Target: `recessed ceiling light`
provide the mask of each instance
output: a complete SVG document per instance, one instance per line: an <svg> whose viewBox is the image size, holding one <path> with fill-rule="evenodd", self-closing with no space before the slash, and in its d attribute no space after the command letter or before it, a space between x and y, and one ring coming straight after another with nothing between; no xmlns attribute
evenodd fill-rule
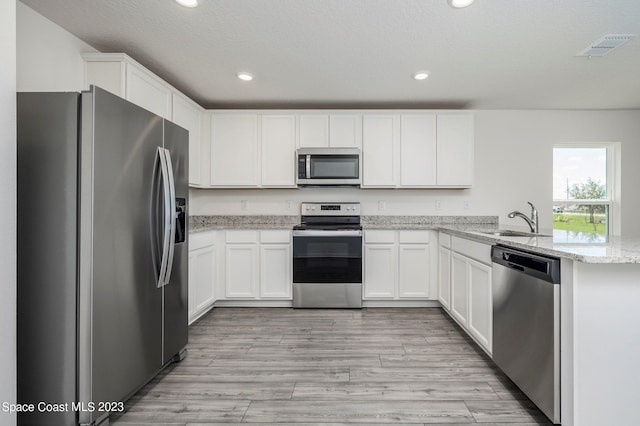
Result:
<svg viewBox="0 0 640 426"><path fill-rule="evenodd" d="M429 73L426 71L418 71L412 74L413 79L418 80L424 80L428 78L429 77Z"/></svg>
<svg viewBox="0 0 640 426"><path fill-rule="evenodd" d="M254 75L250 73L246 72L239 72L238 71L237 76L240 80L246 81L250 81L254 79Z"/></svg>
<svg viewBox="0 0 640 426"><path fill-rule="evenodd" d="M175 0L177 3L181 5L186 7L193 8L198 6L198 0Z"/></svg>
<svg viewBox="0 0 640 426"><path fill-rule="evenodd" d="M470 5L475 1L473 0L447 0L449 5L454 8L464 8Z"/></svg>

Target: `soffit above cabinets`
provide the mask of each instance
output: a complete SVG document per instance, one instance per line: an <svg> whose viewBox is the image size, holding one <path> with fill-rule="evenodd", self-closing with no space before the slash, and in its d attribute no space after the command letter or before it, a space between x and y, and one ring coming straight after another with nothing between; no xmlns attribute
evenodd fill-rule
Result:
<svg viewBox="0 0 640 426"><path fill-rule="evenodd" d="M640 2L636 0L538 0L534 1L478 0L466 9L452 9L445 0L321 0L203 0L197 8L185 8L170 0L143 1L21 0L27 5L103 52L125 52L206 108L396 108L547 109L609 109L640 108L640 40L632 40L603 58L576 56L590 43L606 34L640 34ZM421 81L413 80L412 73L427 69L430 77ZM254 81L240 81L236 74L242 71L253 73Z"/></svg>

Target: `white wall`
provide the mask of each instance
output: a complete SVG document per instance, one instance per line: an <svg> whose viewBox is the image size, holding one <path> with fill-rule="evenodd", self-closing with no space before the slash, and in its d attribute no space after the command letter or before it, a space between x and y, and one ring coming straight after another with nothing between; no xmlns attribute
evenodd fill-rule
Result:
<svg viewBox="0 0 640 426"><path fill-rule="evenodd" d="M94 48L79 39L22 3L17 2L17 91L79 91L83 90L84 74L84 64L79 53L98 52Z"/></svg>
<svg viewBox="0 0 640 426"><path fill-rule="evenodd" d="M17 225L16 220L16 100L16 1L1 1L0 6L0 76L0 133L2 137L0 141L0 183L0 197L3 201L3 207L0 211L0 221L3 225L3 232L0 241L0 270L2 274L0 282L0 402L16 402L16 229ZM0 425L14 425L17 419L13 416L0 412Z"/></svg>
<svg viewBox="0 0 640 426"><path fill-rule="evenodd" d="M640 206L637 186L640 181L640 168L636 164L640 156L640 111L575 111L537 110L523 111L482 110L476 112L475 151L475 185L469 190L362 190L343 188L310 188L283 190L191 190L190 211L192 215L214 214L298 214L297 205L302 201L361 201L363 214L456 215L499 215L501 223L526 226L521 219L508 219L505 214L516 209L529 214L527 201L533 202L540 210L540 224L542 228L552 228L552 147L554 143L595 141L604 142L622 142L622 235L640 235L640 221L636 219ZM247 210L241 210L241 200L247 200ZM385 210L379 210L379 201L385 201ZM436 200L441 202L441 210L435 210ZM293 208L287 210L287 201L293 201ZM468 211L463 208L465 200L469 205Z"/></svg>

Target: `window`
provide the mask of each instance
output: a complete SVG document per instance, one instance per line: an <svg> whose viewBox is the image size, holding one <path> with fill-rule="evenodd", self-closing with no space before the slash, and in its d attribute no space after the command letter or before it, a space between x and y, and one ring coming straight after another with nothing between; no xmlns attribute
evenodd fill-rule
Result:
<svg viewBox="0 0 640 426"><path fill-rule="evenodd" d="M554 237L566 237L568 242L578 237L583 240L587 236L592 241L606 241L609 234L619 234L619 195L619 144L563 144L554 146L553 153L553 219Z"/></svg>

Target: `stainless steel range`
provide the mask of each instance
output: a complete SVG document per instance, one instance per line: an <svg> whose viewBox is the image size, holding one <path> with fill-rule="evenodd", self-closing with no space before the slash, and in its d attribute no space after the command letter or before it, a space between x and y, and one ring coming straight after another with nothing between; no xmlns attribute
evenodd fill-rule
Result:
<svg viewBox="0 0 640 426"><path fill-rule="evenodd" d="M362 228L360 224L360 203L301 203L301 224L293 227L293 308L362 308Z"/></svg>

